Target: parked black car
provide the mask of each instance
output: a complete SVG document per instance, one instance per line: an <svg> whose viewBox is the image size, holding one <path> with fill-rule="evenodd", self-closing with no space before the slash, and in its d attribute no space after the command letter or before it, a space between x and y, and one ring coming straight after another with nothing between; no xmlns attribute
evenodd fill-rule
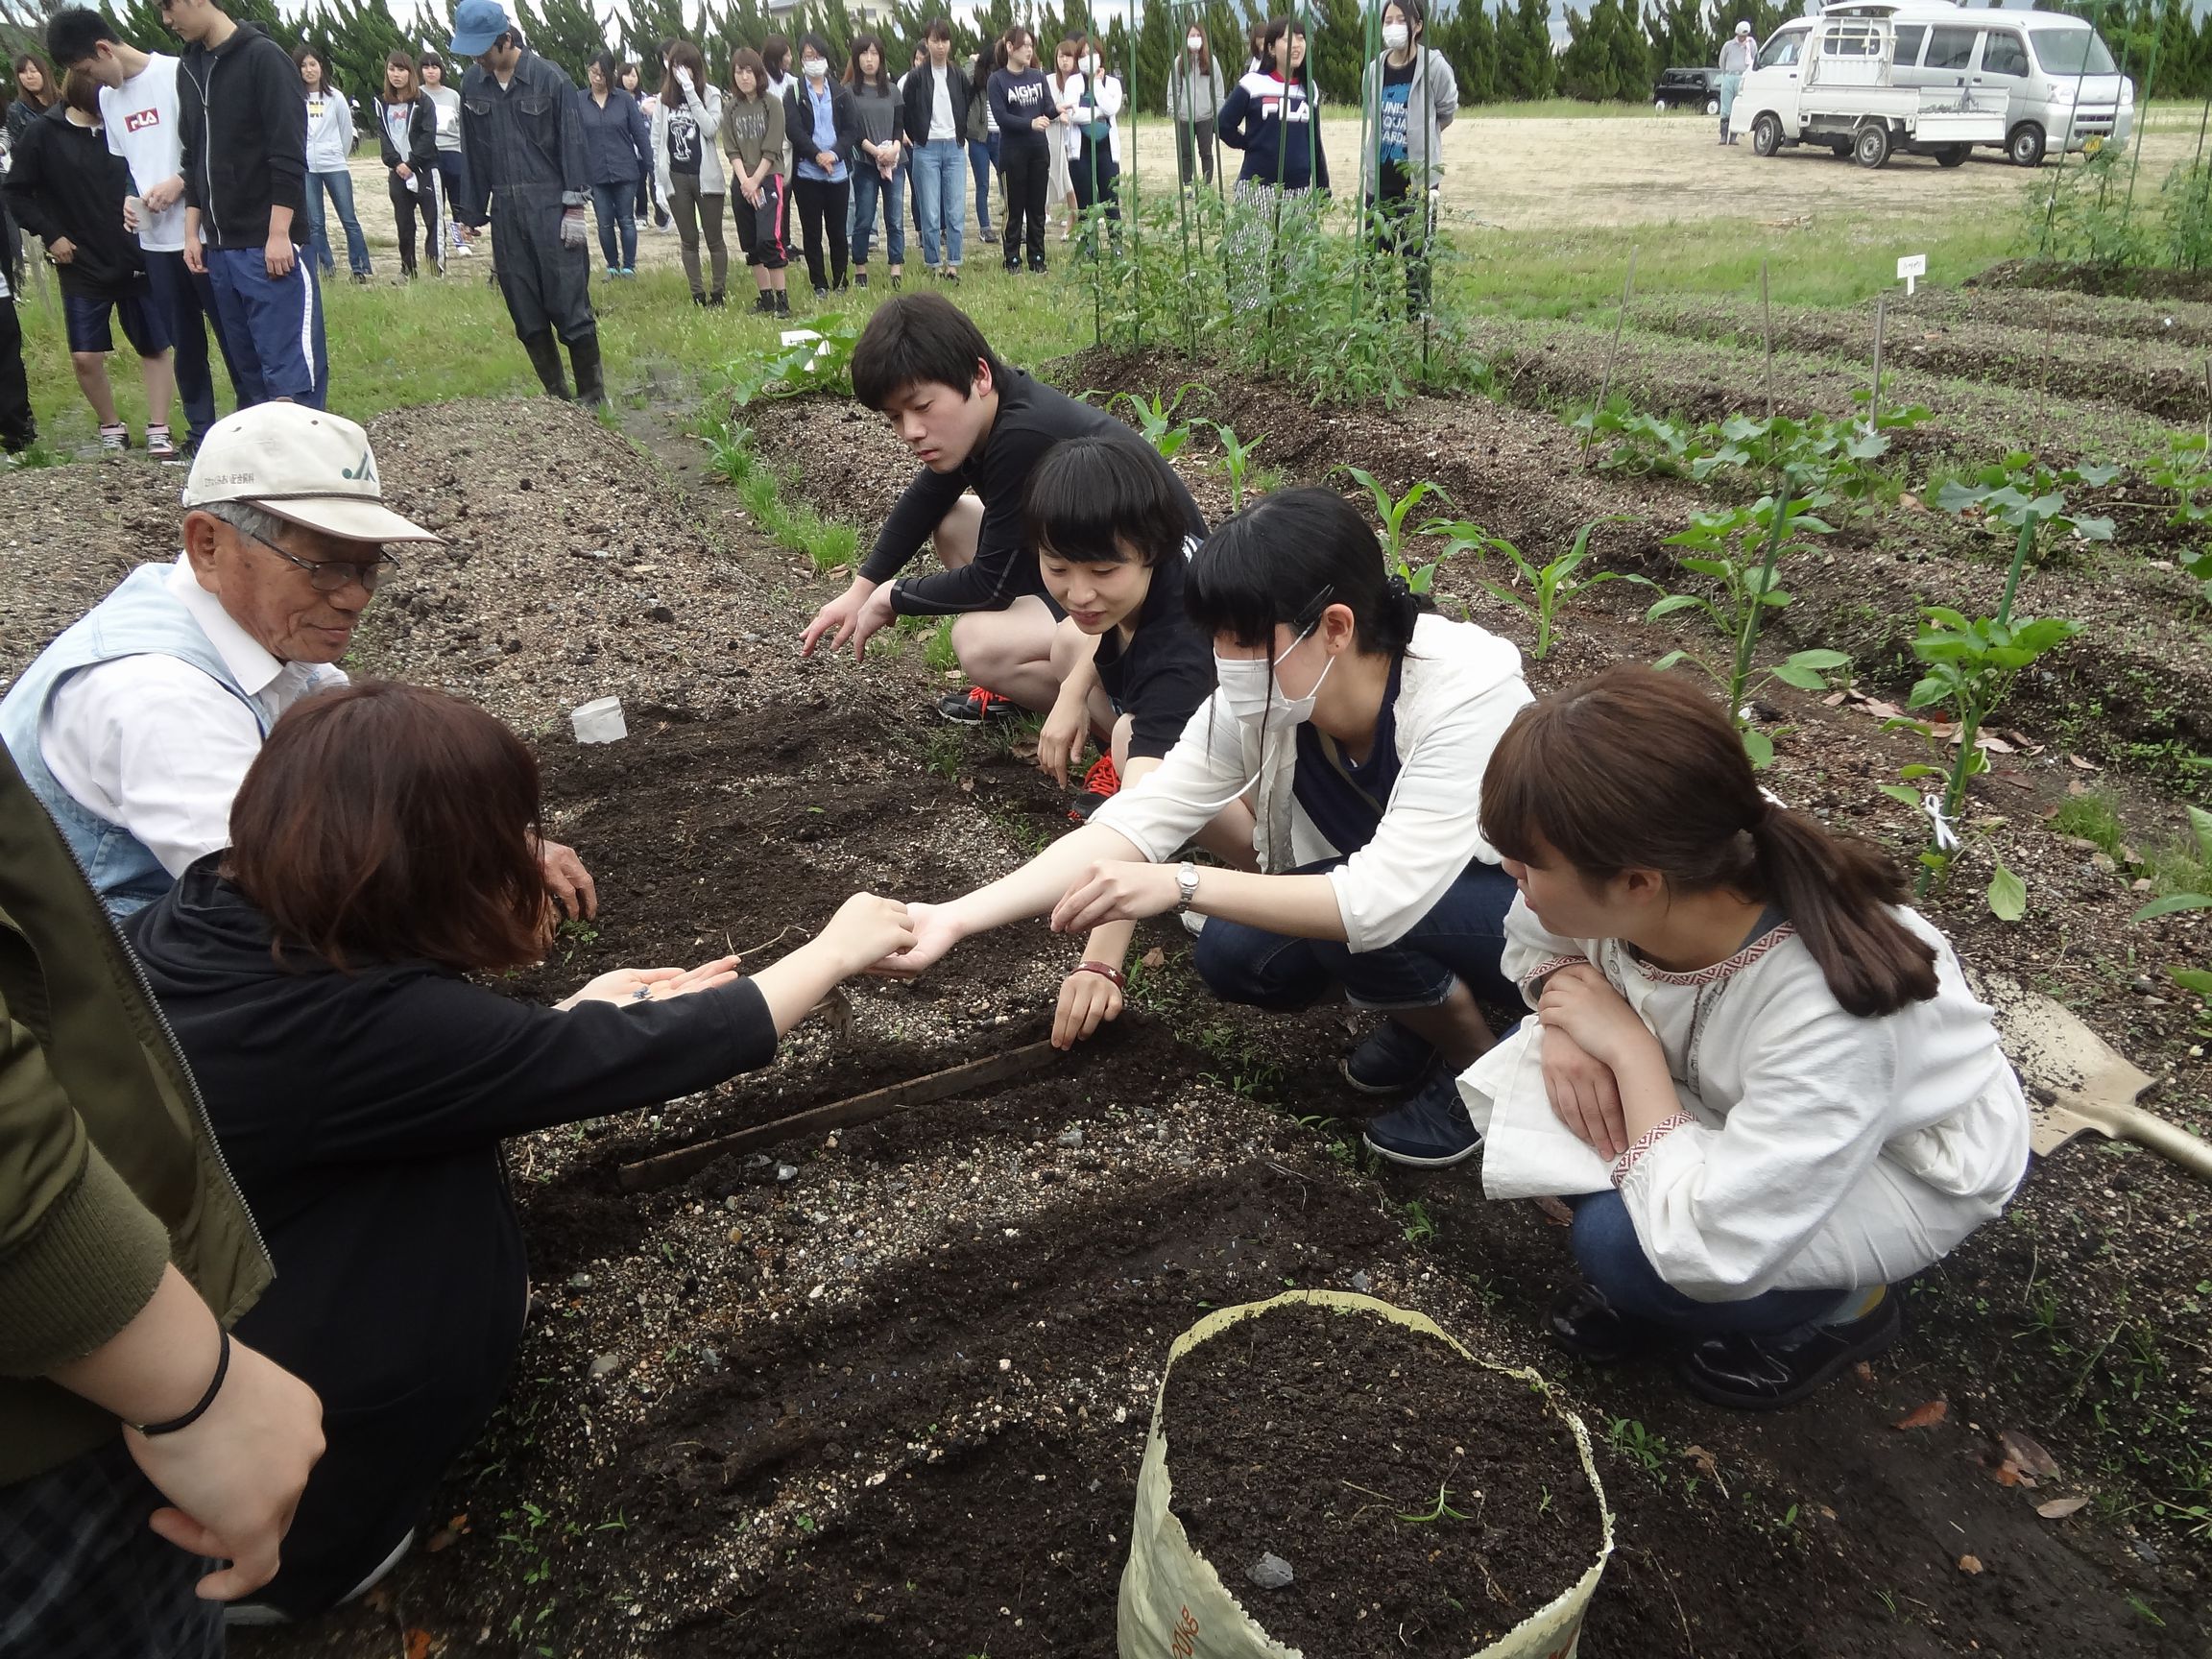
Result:
<svg viewBox="0 0 2212 1659"><path fill-rule="evenodd" d="M1711 116L1719 113L1719 71L1709 67L1674 67L1664 70L1654 87L1653 98L1657 107L1663 109L1691 108Z"/></svg>

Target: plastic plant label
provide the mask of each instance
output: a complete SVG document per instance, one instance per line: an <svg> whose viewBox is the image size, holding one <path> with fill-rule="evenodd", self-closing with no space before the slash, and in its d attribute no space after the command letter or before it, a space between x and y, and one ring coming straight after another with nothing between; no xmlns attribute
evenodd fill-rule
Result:
<svg viewBox="0 0 2212 1659"><path fill-rule="evenodd" d="M1896 269L1897 277L1905 281L1909 297L1914 292L1916 280L1926 275L1928 257L1924 254L1912 254L1899 257Z"/></svg>

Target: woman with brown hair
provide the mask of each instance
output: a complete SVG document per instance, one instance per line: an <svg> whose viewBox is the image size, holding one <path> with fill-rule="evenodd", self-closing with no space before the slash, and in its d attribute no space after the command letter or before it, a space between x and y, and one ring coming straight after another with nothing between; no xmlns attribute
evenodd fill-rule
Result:
<svg viewBox="0 0 2212 1659"><path fill-rule="evenodd" d="M388 53L384 84L374 102L383 160L388 169L388 191L395 212L403 278L417 276L416 227L418 208L422 221L424 252L436 269L443 271L436 187L438 177L436 108L420 84L414 57L402 48Z"/></svg>
<svg viewBox="0 0 2212 1659"><path fill-rule="evenodd" d="M720 307L726 303L728 255L723 225L728 193L727 174L715 141L722 120L722 94L708 79L704 57L696 44L680 39L669 42L663 83L649 126L657 180L675 219L686 278L695 305ZM706 285L699 254L703 237L710 257L711 292Z"/></svg>
<svg viewBox="0 0 2212 1659"><path fill-rule="evenodd" d="M16 95L7 108L6 129L11 142L19 139L25 128L52 108L59 96L53 75L41 58L35 53L25 52L15 56L12 64L16 82Z"/></svg>
<svg viewBox="0 0 2212 1659"><path fill-rule="evenodd" d="M279 1281L237 1328L239 1336L297 1373L323 1396L327 1442L266 1592L264 1619L307 1617L362 1589L399 1554L441 1471L474 1438L496 1406L524 1324L529 1264L501 1166L502 1138L657 1104L770 1063L784 1032L836 982L913 938L901 904L856 896L810 942L747 978L731 959L602 974L555 1008L520 1002L470 978L538 962L554 926L537 856L540 779L530 750L493 716L443 692L371 681L306 699L277 722L234 800L231 848L195 863L167 897L132 918L132 940L204 1093L213 1128L274 1260Z"/></svg>
<svg viewBox="0 0 2212 1659"><path fill-rule="evenodd" d="M1460 1093L1488 1134L1483 1183L1493 1197L1554 1192L1576 1206L1572 1245L1585 1279L1552 1309L1551 1333L1566 1347L1599 1362L1673 1346L1686 1385L1713 1402L1750 1409L1789 1405L1897 1337L1901 1318L1887 1286L1930 1266L2002 1210L2027 1166L2029 1118L2022 1091L1947 939L1905 904L1906 883L1884 854L1765 796L1728 714L1688 677L1623 664L1522 710L1495 748L1481 785L1481 827L1521 891L1508 918L1503 968L1536 1012L1461 1078Z"/></svg>

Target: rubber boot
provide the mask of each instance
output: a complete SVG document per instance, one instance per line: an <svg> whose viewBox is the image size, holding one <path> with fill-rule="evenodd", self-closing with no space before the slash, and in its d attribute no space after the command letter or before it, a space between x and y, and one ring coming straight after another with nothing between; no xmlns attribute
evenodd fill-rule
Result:
<svg viewBox="0 0 2212 1659"><path fill-rule="evenodd" d="M569 343L569 353L575 375L577 403L595 409L605 406L607 401L603 382L600 351L595 331Z"/></svg>
<svg viewBox="0 0 2212 1659"><path fill-rule="evenodd" d="M569 396L559 348L550 329L524 338L523 343L533 365L548 396L565 399Z"/></svg>
<svg viewBox="0 0 2212 1659"><path fill-rule="evenodd" d="M1724 146L1730 142L1730 125L1727 117L1721 117L1719 124L1719 144Z"/></svg>

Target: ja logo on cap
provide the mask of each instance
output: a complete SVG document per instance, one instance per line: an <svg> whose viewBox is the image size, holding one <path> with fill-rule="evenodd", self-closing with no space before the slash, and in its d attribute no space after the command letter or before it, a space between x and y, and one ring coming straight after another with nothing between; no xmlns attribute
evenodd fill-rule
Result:
<svg viewBox="0 0 2212 1659"><path fill-rule="evenodd" d="M342 476L348 480L358 481L378 482L373 472L372 454L366 447L356 469L342 469Z"/></svg>

